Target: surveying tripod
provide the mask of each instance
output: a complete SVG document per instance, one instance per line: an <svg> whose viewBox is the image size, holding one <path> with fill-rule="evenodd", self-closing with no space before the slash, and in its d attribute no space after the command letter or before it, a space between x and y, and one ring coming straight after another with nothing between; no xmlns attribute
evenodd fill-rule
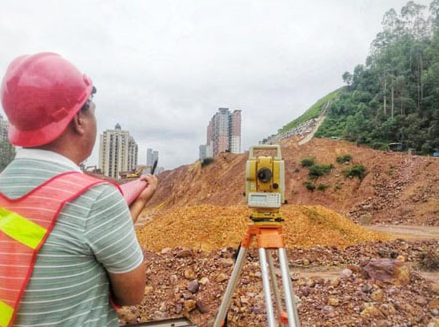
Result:
<svg viewBox="0 0 440 327"><path fill-rule="evenodd" d="M281 222L267 221L255 222L248 224L248 229L242 242L232 274L230 279L213 327L219 327L223 326L224 320L246 259L247 254L252 241L256 236L259 253L264 295L267 315L268 327L277 327L274 315L271 294L271 285L273 290L279 317L279 325L283 327L300 327L299 319L294 295L291 282L290 272L283 240ZM281 271L287 314L283 312L280 294L278 287L271 250L278 249L279 262Z"/></svg>

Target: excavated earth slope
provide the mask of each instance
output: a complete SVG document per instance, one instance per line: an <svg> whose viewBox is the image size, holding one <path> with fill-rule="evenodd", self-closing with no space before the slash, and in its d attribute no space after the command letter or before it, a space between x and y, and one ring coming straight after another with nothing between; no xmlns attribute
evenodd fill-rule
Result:
<svg viewBox="0 0 440 327"><path fill-rule="evenodd" d="M363 217L371 217L373 223L400 224L438 225L439 205L439 158L415 156L404 153L393 153L374 150L368 147L358 146L350 142L314 138L304 146L298 146L297 139L291 137L282 143L282 152L286 165L286 198L290 204L313 205L321 205L331 209L356 221ZM200 161L161 174L159 188L149 205L149 209L156 208L167 209L192 205L209 204L222 206L246 204L243 196L247 153L238 155L223 152L215 158L214 162L202 168ZM318 164L334 164L333 168L328 175L322 176L315 181L315 185L323 184L327 186L326 190L310 192L303 184L309 179L308 169L301 166L301 160L313 156ZM343 171L353 165L364 165L367 169L368 173L362 181L357 178L345 178ZM336 157L346 154L352 155L352 162L345 164L336 163Z"/></svg>

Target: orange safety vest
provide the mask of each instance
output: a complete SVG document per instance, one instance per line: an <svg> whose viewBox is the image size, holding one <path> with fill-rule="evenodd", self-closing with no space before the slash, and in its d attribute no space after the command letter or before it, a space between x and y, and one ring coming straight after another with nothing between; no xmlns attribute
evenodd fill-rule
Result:
<svg viewBox="0 0 440 327"><path fill-rule="evenodd" d="M11 199L0 193L0 319L0 327L10 327L14 321L21 298L32 274L38 251L45 242L55 225L60 212L65 204L73 200L82 194L93 185L106 182L78 172L68 172L55 176L23 196L16 199Z"/></svg>

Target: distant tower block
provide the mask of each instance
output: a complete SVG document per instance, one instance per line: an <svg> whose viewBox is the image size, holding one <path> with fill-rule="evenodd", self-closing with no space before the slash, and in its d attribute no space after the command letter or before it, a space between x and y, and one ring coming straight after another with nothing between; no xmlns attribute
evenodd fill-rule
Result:
<svg viewBox="0 0 440 327"><path fill-rule="evenodd" d="M124 171L131 171L136 169L138 158L138 145L128 131L122 130L120 124L116 124L114 130L105 130L101 136L100 134L99 160L99 167L104 175L110 177L118 179L119 177L119 172Z"/></svg>
<svg viewBox="0 0 440 327"><path fill-rule="evenodd" d="M207 141L206 145L201 145L199 148L199 158L202 159L216 156L222 152L228 151L232 153L241 153L241 110L236 110L231 114L228 108L219 108L218 112L211 119L207 127Z"/></svg>

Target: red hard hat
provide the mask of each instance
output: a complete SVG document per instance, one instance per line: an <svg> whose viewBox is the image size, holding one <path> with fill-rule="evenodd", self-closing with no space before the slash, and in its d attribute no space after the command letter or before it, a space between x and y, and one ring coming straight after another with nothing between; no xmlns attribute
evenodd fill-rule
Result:
<svg viewBox="0 0 440 327"><path fill-rule="evenodd" d="M21 56L15 59L9 66L2 82L1 89L2 106L10 122L9 133L9 139L12 144L24 147L35 147L49 143L61 135L72 119L85 103L92 92L93 86L91 80L80 72L75 66L57 54L53 53L38 53L40 54Z"/></svg>

